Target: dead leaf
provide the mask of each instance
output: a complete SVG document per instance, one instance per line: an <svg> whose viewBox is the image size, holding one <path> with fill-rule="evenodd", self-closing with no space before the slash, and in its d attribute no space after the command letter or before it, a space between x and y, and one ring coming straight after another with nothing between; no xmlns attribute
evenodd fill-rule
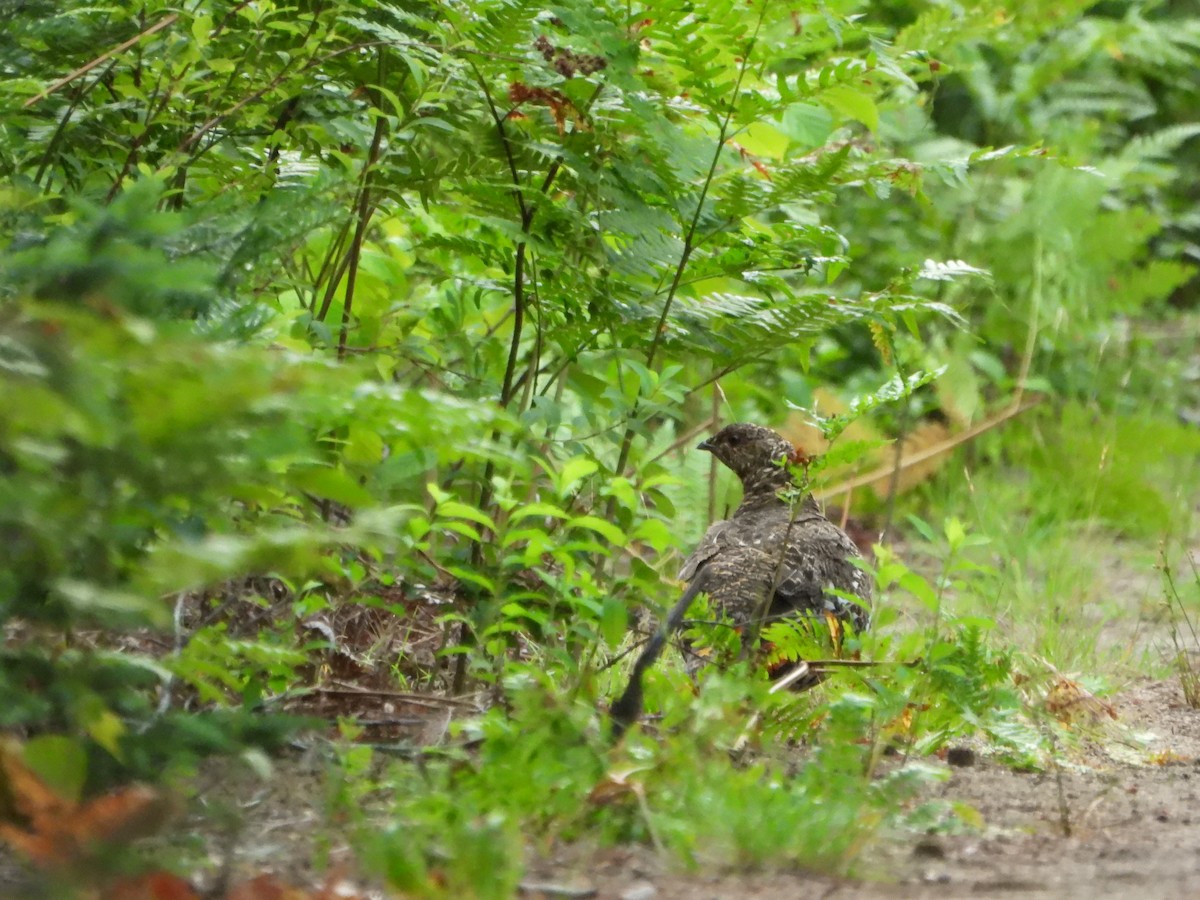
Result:
<svg viewBox="0 0 1200 900"><path fill-rule="evenodd" d="M234 886L227 894L227 900L309 900L309 896L306 892L281 882L272 875L263 874L252 879Z"/></svg>
<svg viewBox="0 0 1200 900"><path fill-rule="evenodd" d="M1151 765L1164 766L1192 761L1190 758L1181 756L1171 749L1164 749L1151 755L1148 760Z"/></svg>
<svg viewBox="0 0 1200 900"><path fill-rule="evenodd" d="M123 879L103 893L104 900L200 900L200 896L185 880L173 874L159 871L145 874L135 878Z"/></svg>
<svg viewBox="0 0 1200 900"><path fill-rule="evenodd" d="M20 746L12 742L0 743L0 770L4 778L4 788L16 814L0 824L0 838L37 865L47 869L74 865L93 857L100 848L109 848L158 832L173 812L173 803L164 793L145 785L131 785L79 804L72 803L57 795L25 764Z"/></svg>
<svg viewBox="0 0 1200 900"><path fill-rule="evenodd" d="M630 776L642 771L642 767L619 771L610 771L592 790L588 796L588 802L600 806L612 804L624 798L632 796L640 798L643 796L643 787L639 783L630 781Z"/></svg>
<svg viewBox="0 0 1200 900"><path fill-rule="evenodd" d="M1061 721L1067 724L1081 720L1094 721L1104 716L1116 720L1119 716L1112 705L1093 694L1077 682L1064 676L1059 676L1047 693L1044 702L1047 711Z"/></svg>

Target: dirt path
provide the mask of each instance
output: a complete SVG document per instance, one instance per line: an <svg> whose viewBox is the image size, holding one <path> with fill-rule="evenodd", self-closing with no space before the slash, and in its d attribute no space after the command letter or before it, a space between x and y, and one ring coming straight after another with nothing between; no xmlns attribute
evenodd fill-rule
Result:
<svg viewBox="0 0 1200 900"><path fill-rule="evenodd" d="M863 866L868 879L840 880L797 871L683 873L645 846L589 849L573 845L529 867L523 897L574 898L594 897L600 900L785 900L790 897L871 900L875 898L1136 898L1140 900L1200 899L1200 712L1187 708L1176 681L1139 681L1114 699L1120 732L1130 738L1056 772L1024 773L984 760L950 770L948 779L930 790L930 795L965 803L978 811L983 827L957 835L903 835L872 848ZM202 776L197 788L243 821L237 837L231 842L209 834L216 860L235 847L237 876L273 872L292 881L320 883L311 867L318 834L328 834L320 811L327 788L320 758L294 758L277 761L270 781L240 784L224 770ZM11 896L22 879L0 852L0 897ZM353 865L351 854L334 839L329 862ZM182 830L211 828L196 821L180 823Z"/></svg>
<svg viewBox="0 0 1200 900"><path fill-rule="evenodd" d="M977 807L987 823L982 835L950 837L918 844L907 868L904 886L894 896L952 896L965 887L975 896L1020 896L1093 897L1097 896L1200 897L1200 713L1187 708L1174 682L1143 683L1123 694L1116 704L1121 719L1148 739L1147 748L1129 748L1129 761L1061 771L1062 793L1055 773L1032 775L990 766L956 770L944 787L946 794Z"/></svg>
<svg viewBox="0 0 1200 900"><path fill-rule="evenodd" d="M1200 898L1200 712L1187 708L1176 682L1141 682L1126 691L1114 702L1121 721L1139 738L1123 762L1107 759L1061 770L1061 803L1058 777L1053 773L1022 773L988 762L954 770L937 792L977 808L985 824L980 833L907 839L887 846L870 864L877 881L842 881L799 873L736 873L684 875L668 870L646 849L613 849L583 857L567 853L532 872L526 884L546 883L563 888L589 889L601 900L701 900L731 898L863 898L1067 898L1134 897L1144 900ZM553 896L530 890L528 896Z"/></svg>

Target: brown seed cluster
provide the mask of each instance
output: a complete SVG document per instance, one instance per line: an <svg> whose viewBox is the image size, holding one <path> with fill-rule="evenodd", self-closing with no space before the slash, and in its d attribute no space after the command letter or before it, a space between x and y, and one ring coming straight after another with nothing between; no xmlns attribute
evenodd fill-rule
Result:
<svg viewBox="0 0 1200 900"><path fill-rule="evenodd" d="M577 74L590 75L607 67L607 60L602 56L576 53L568 49L554 46L545 36L539 36L534 42L534 48L539 51L545 60L563 77L570 78Z"/></svg>
<svg viewBox="0 0 1200 900"><path fill-rule="evenodd" d="M572 121L577 128L587 129L588 125L585 117L564 93L558 90L531 86L522 82L514 82L509 85L508 93L510 101L514 104L514 108L508 113L507 118L511 119L524 118L524 114L518 108L523 104L544 105L551 111L560 134L564 133L568 120Z"/></svg>

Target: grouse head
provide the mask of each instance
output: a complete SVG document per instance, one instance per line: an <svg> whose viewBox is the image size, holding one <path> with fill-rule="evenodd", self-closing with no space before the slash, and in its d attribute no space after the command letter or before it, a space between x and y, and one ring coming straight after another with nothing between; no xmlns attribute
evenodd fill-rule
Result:
<svg viewBox="0 0 1200 900"><path fill-rule="evenodd" d="M735 473L742 482L745 496L757 491L768 492L772 498L780 488L791 484L791 479L786 467L780 464L781 460L794 454L795 446L771 429L748 423L735 423L727 426L716 434L700 443L696 449L707 450Z"/></svg>

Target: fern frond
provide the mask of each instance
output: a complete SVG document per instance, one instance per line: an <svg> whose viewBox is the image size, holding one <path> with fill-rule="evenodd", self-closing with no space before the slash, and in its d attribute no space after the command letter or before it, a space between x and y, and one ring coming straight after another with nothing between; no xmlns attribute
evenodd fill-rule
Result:
<svg viewBox="0 0 1200 900"><path fill-rule="evenodd" d="M1167 127L1149 134L1137 136L1131 140L1123 147L1119 157L1122 161L1135 163L1150 159L1160 159L1168 157L1176 151L1186 142L1200 134L1200 123L1186 123Z"/></svg>
<svg viewBox="0 0 1200 900"><path fill-rule="evenodd" d="M986 270L971 265L961 260L950 260L942 262L926 259L916 277L921 279L937 281L954 281L964 276L981 276L990 279L990 273Z"/></svg>
<svg viewBox="0 0 1200 900"><path fill-rule="evenodd" d="M869 315L868 309L856 303L826 294L805 294L779 301L749 295L715 292L699 298L680 298L671 318L672 338L702 353L721 358L749 354L758 356L783 346L814 337L831 328Z"/></svg>

